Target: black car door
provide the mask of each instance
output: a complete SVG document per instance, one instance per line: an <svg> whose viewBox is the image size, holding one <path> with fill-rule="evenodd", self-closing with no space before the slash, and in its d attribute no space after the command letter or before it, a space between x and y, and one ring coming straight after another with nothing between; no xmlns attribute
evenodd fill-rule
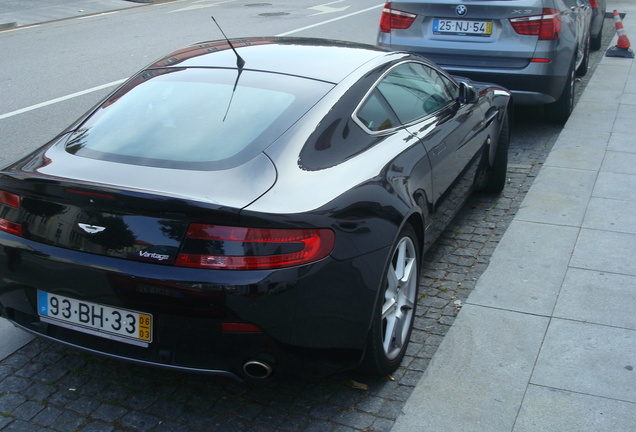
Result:
<svg viewBox="0 0 636 432"><path fill-rule="evenodd" d="M417 62L405 62L392 70L377 87L379 91L392 108L400 122L415 136L419 138L427 153L432 169L432 182L433 194L431 198L437 211L442 215L452 216L468 194L472 185L471 168L486 139L483 132L483 113L477 104L459 104L458 99L458 85L448 77L429 65Z"/></svg>

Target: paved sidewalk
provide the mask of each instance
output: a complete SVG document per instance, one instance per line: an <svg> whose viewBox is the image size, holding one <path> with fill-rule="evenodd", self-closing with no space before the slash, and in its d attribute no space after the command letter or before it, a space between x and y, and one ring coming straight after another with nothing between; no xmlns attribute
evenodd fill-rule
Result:
<svg viewBox="0 0 636 432"><path fill-rule="evenodd" d="M634 261L636 236L636 64L633 59L604 57L510 226L493 255L488 268L477 284L394 425L392 432L429 431L520 432L524 431L587 432L627 432L636 430L636 268ZM627 15L623 23L628 37L636 38L636 3L632 0L608 0L608 11L615 9Z"/></svg>

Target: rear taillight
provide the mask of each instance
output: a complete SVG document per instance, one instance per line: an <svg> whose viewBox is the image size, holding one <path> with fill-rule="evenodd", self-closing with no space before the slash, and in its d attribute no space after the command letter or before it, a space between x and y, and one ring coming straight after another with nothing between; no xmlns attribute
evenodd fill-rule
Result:
<svg viewBox="0 0 636 432"><path fill-rule="evenodd" d="M518 34L525 35L538 36L540 40L555 40L559 38L561 27L561 14L557 9L545 8L542 15L529 16L510 19L511 25Z"/></svg>
<svg viewBox="0 0 636 432"><path fill-rule="evenodd" d="M0 190L0 230L14 235L21 236L22 234L22 230L21 225L17 222L19 214L20 205L21 199L19 195L3 191Z"/></svg>
<svg viewBox="0 0 636 432"><path fill-rule="evenodd" d="M383 10L380 22L380 31L384 33L390 33L392 29L405 29L409 28L417 17L417 15L412 13L393 9L390 2L387 2Z"/></svg>
<svg viewBox="0 0 636 432"><path fill-rule="evenodd" d="M334 245L334 232L328 229L273 229L234 227L200 224L190 224L180 253L175 261L175 266L214 269L241 270L257 270L282 268L306 264L320 260L329 255Z"/></svg>
<svg viewBox="0 0 636 432"><path fill-rule="evenodd" d="M589 0L590 4L592 8L598 8L599 6L597 0Z"/></svg>

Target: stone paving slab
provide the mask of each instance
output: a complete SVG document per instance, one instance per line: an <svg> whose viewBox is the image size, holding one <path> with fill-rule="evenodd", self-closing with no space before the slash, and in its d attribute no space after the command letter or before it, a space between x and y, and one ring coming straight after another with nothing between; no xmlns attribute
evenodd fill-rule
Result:
<svg viewBox="0 0 636 432"><path fill-rule="evenodd" d="M636 313L625 313L625 311L636 311L636 279L631 276L603 272L578 269L570 269L565 278L554 312L553 316L560 318L636 330Z"/></svg>
<svg viewBox="0 0 636 432"><path fill-rule="evenodd" d="M440 431L466 432L483 431L502 431L511 430L524 396L526 385L529 379L549 321L547 318L468 304L464 307L426 371L420 383L414 391L392 430L403 432ZM440 425L453 425L448 430ZM426 416L419 415L425 408Z"/></svg>
<svg viewBox="0 0 636 432"><path fill-rule="evenodd" d="M498 246L487 269L481 277L476 287L469 298L469 303L490 307L549 316L554 307L579 230L573 227L540 224L515 220L510 226Z"/></svg>
<svg viewBox="0 0 636 432"><path fill-rule="evenodd" d="M583 223L583 227L593 229L620 232L636 235L636 227L631 220L636 214L636 202L602 198L592 197L589 202Z"/></svg>
<svg viewBox="0 0 636 432"><path fill-rule="evenodd" d="M605 155L601 169L605 171L624 174L636 175L636 153L612 151L608 151ZM632 106L634 111L630 117L632 120L636 119L636 106Z"/></svg>
<svg viewBox="0 0 636 432"><path fill-rule="evenodd" d="M611 132L606 132L572 129L564 129L559 137L559 145L553 148L544 165L552 167L568 168L586 170L593 170L598 171L601 165L603 159L603 155L612 136Z"/></svg>
<svg viewBox="0 0 636 432"><path fill-rule="evenodd" d="M614 122L613 129L612 127L612 132L619 133L625 133L634 135L635 126L633 118L625 117L617 117ZM636 87L634 90L636 91Z"/></svg>
<svg viewBox="0 0 636 432"><path fill-rule="evenodd" d="M549 327L530 382L534 384L629 402L636 403L636 374L633 370L636 366L636 330L626 329L553 318Z"/></svg>
<svg viewBox="0 0 636 432"><path fill-rule="evenodd" d="M636 235L606 231L582 229L570 262L571 267L600 271L604 271L632 276L636 276L636 265L634 265L634 248L636 244Z"/></svg>
<svg viewBox="0 0 636 432"><path fill-rule="evenodd" d="M515 219L526 221L538 222L557 225L580 226L585 214L588 202L592 193L597 175L595 171L544 166L524 200L523 204ZM563 156L563 151L558 153ZM599 157L602 157L602 149Z"/></svg>
<svg viewBox="0 0 636 432"><path fill-rule="evenodd" d="M615 99L600 103L598 102L582 105L582 109L575 110L568 121L568 126L573 129L584 130L589 130L597 132L612 132L614 124L619 107L619 100Z"/></svg>
<svg viewBox="0 0 636 432"><path fill-rule="evenodd" d="M574 432L592 431L597 432L629 432L625 428L626 424L636 425L636 410L633 404L626 402L538 386L530 385L514 428L512 432L535 432L539 431Z"/></svg>
<svg viewBox="0 0 636 432"><path fill-rule="evenodd" d="M630 175L603 171L605 172L600 172L593 191L593 196L611 199L630 201L634 201L634 192L636 189L636 175Z"/></svg>
<svg viewBox="0 0 636 432"><path fill-rule="evenodd" d="M608 149L611 150L627 152L636 152L636 146L634 143L634 134L613 132L608 145ZM632 103L636 104L636 94L632 95L625 94L623 99L627 96L633 96L634 102Z"/></svg>

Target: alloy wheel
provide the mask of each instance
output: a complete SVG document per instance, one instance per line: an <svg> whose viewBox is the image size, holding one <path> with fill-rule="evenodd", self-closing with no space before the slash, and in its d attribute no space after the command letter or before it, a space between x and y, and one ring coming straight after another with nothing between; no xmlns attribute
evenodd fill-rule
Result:
<svg viewBox="0 0 636 432"><path fill-rule="evenodd" d="M385 355L390 360L397 358L408 341L415 305L418 279L416 246L410 237L402 237L396 248L387 275L387 283L382 310L382 342Z"/></svg>

